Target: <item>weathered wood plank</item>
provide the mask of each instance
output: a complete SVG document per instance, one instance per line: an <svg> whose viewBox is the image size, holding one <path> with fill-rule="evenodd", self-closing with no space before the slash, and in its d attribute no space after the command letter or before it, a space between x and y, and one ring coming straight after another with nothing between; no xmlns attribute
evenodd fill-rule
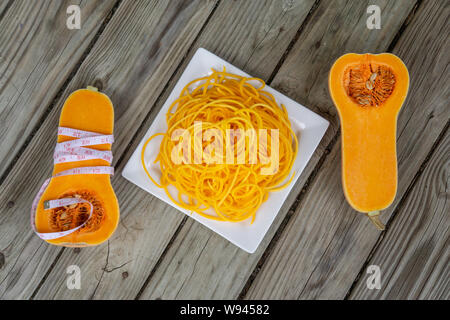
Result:
<svg viewBox="0 0 450 320"><path fill-rule="evenodd" d="M184 216L172 208L131 184L121 177L116 175L113 180L122 208L122 220L117 231L109 243L109 253L108 257L105 248L93 251L84 249L78 254L69 251L63 255L36 298L45 298L50 296L55 298L86 297L90 292L89 290L78 293L71 292L64 287L65 267L75 261L79 266L87 266L86 282L93 281L97 285L94 298L133 298L137 295ZM280 52L285 49L301 23L299 14L303 12L303 18L314 1L297 1L287 7L279 6L277 1L265 2L257 1L221 2L182 65L171 81L164 95L152 110L151 115L142 126L142 130L117 170L120 171L142 137L193 54L198 47L204 47L218 54L232 54L237 56L236 65L260 66L258 61L264 55L267 64L274 68L277 64ZM248 41L255 43L263 43L267 50L259 50L254 47L249 47L245 50L242 49ZM104 257L93 267L91 261L99 256ZM259 70L269 75L271 70L261 66ZM260 35L266 34L273 42L267 40ZM105 265L107 270L115 270L111 272L102 272ZM113 269L125 263L129 263L118 269ZM281 27L285 30L278 34ZM284 19L279 19L284 13Z"/></svg>
<svg viewBox="0 0 450 320"><path fill-rule="evenodd" d="M6 14L7 10L9 9L12 4L13 0L7 0L9 1L4 1L0 2L0 22Z"/></svg>
<svg viewBox="0 0 450 320"><path fill-rule="evenodd" d="M5 264L0 271L0 297L5 298L28 298L35 290L55 259L61 252L61 248L48 245L33 234L29 225L28 213L32 200L40 185L51 173L52 154L60 110L63 102L72 91L90 84L96 85L110 96L115 105L115 132L116 142L113 147L116 162L127 147L142 120L149 111L197 35L215 5L215 1L197 0L172 2L162 1L126 1L122 2L111 20L72 80L44 121L26 149L0 187L0 250L5 258ZM91 254L96 251L86 265L80 265L84 273L83 292L85 298L94 292L97 281L94 274L89 278L87 269L94 264L96 268L89 270L102 273L102 268L107 257L107 244L82 251ZM64 278L61 282L52 283L53 289L48 292L48 298L57 294L56 285L65 286L65 269L68 265L64 265L60 276ZM137 204L125 198L120 200L121 206L130 210ZM77 264L72 259L69 264ZM68 253L75 252L71 250L64 250Z"/></svg>
<svg viewBox="0 0 450 320"><path fill-rule="evenodd" d="M271 228L256 253L250 255L239 249L211 231L190 219L185 224L151 279L141 298L153 298L174 299L237 298L249 277L290 208L337 129L337 122L331 101L324 101L327 84L327 73L323 64L330 66L334 58L349 50L364 51L369 50L384 51L387 47L415 2L378 2L384 11L390 13L383 17L387 27L372 36L365 26L365 10L368 4L364 2L332 2L322 1L311 17L273 82L276 88L323 115L331 121L331 128L292 191ZM279 276L286 274L286 270L279 271ZM330 28L330 21L338 25Z"/></svg>
<svg viewBox="0 0 450 320"><path fill-rule="evenodd" d="M447 129L445 136L434 151L430 160L411 192L384 236L382 243L377 248L368 264L380 266L381 276L381 290L368 290L366 284L367 277L361 277L350 296L351 299L450 299L450 268L449 264L450 254L449 250L450 238L450 206L449 202L450 194L450 133Z"/></svg>
<svg viewBox="0 0 450 320"><path fill-rule="evenodd" d="M245 298L305 299L312 298L344 298L379 237L380 233L369 223L364 215L359 215L351 209L345 200L341 187L340 166L340 143L338 143L325 161L317 178L306 194L303 202L281 236L252 285ZM449 47L447 18L449 14L449 5L440 1L425 1L420 7L393 51L404 60L410 71L411 82L410 93L401 112L398 123L398 138L399 182L397 198L392 206L383 214L383 220L388 220L402 198L426 156L449 119L448 96L450 82L448 69L449 65L448 55Z"/></svg>
<svg viewBox="0 0 450 320"><path fill-rule="evenodd" d="M4 174L10 164L17 155L26 140L45 113L50 103L75 67L77 66L85 51L101 26L103 21L114 5L116 1L87 1L80 3L82 19L82 26L80 30L69 30L66 25L66 8L71 4L77 4L73 1L40 1L32 3L25 1L13 1L11 5L0 21L0 161L0 177Z"/></svg>

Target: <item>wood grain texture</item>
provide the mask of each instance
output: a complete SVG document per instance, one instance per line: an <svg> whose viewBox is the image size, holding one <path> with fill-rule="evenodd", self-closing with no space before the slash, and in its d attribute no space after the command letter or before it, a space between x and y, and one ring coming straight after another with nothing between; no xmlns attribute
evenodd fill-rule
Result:
<svg viewBox="0 0 450 320"><path fill-rule="evenodd" d="M6 10L8 2L4 1L0 9L0 39L0 173L0 177L4 174L10 164L17 155L26 140L45 113L50 103L73 70L77 65L116 1L78 1L81 10L82 26L81 30L69 30L66 25L67 14L65 9L71 4L78 4L73 1L39 1L34 3L24 0L12 2L10 7Z"/></svg>
<svg viewBox="0 0 450 320"><path fill-rule="evenodd" d="M0 22L6 14L6 13L12 4L14 0L5 0L0 2Z"/></svg>
<svg viewBox="0 0 450 320"><path fill-rule="evenodd" d="M246 298L305 299L344 298L381 234L370 224L366 217L353 211L346 202L342 190L340 172L340 143L338 143L325 161L317 178L309 190L304 200L257 276ZM399 203L449 118L448 99L449 73L448 44L448 6L440 1L426 1L421 5L395 47L393 52L404 60L410 72L411 82L409 95L399 117L397 146L399 169L399 183L397 197L392 206L386 210L382 219L387 221Z"/></svg>
<svg viewBox="0 0 450 320"><path fill-rule="evenodd" d="M140 298L145 299L161 298L166 299L233 299L238 297L245 284L281 223L325 150L332 137L329 130L328 135L324 138L301 177L294 187L265 238L256 252L251 255L239 249L215 233L190 219L188 219L165 256ZM349 50L364 50L370 46L365 42L368 35L363 17L367 6L364 2L337 2L332 5L326 1L320 3L308 22L282 67L273 80L276 88L329 119L332 123L331 132L337 132L337 122L331 115L332 104L328 97L327 105L322 105L323 97L326 86L327 73L322 71L321 63L326 60L325 56L335 57ZM377 37L370 40L374 50L382 50L388 47L403 20L415 2L389 2L388 4L379 2L382 7L391 11L392 15L386 16L383 21L393 29L377 33ZM344 34L352 36L341 44L327 44L328 39L339 38ZM330 21L346 21L333 28L328 27ZM281 83L289 75L289 91ZM302 79L296 81L290 76L295 73ZM302 96L304 92L311 92L306 101ZM310 88L312 78L317 87ZM288 271L284 270L278 273L282 276ZM322 57L317 62L313 57Z"/></svg>
<svg viewBox="0 0 450 320"><path fill-rule="evenodd" d="M121 1L100 37L78 39L89 47L70 71L64 71L71 81L56 79L57 87L49 97L41 95L39 105L43 110L20 158L14 159L0 188L0 298L71 299L149 299L294 298L344 298L352 287L351 298L449 298L448 263L448 135L442 133L448 126L449 71L448 4L438 0L422 2L416 14L411 14L405 29L400 28L417 1L272 0L230 1L195 0L157 1ZM206 228L138 188L121 177L121 171L198 47L204 47L253 75L272 81L272 86L330 120L330 128L291 193L257 252L251 256ZM346 52L383 52L389 47L405 61L411 74L411 93L399 118L398 149L400 179L399 196L384 218L393 217L383 237L362 217L355 214L345 202L340 183L340 143L334 143L339 135L339 122L326 88L328 71L335 58ZM116 142L113 146L116 175L111 179L121 206L121 220L117 231L107 243L93 248L65 249L48 245L31 232L28 217L31 201L40 184L50 175L58 116L63 102L71 91L93 84L112 97L116 111ZM49 39L41 39L47 46L34 45L36 39L26 38L32 49L22 48L10 39L4 42L30 59L44 56L58 64L68 51ZM34 11L19 1L0 3L0 27L15 16L32 17L36 22L51 18L51 13L42 11L45 1ZM383 291L365 293L364 264L376 262L383 264ZM28 101L42 88L34 85L49 75L5 68L0 57L0 74L7 69L9 78L34 76L32 91L27 89L30 83L24 81L23 94L30 94ZM382 10L382 30L368 30L365 26L368 4L378 4ZM82 274L81 290L68 290L66 268L73 264L80 266ZM39 27L29 25L34 37L41 32ZM81 7L93 8L93 1L83 2ZM0 79L0 93L9 85ZM438 146L427 164L433 143ZM65 24L65 6L63 10L60 18ZM53 74L47 61L45 72Z"/></svg>
<svg viewBox="0 0 450 320"><path fill-rule="evenodd" d="M83 249L81 254L67 253L67 260L76 258L77 263L89 266L88 269L96 272L92 275L88 270L87 280L95 277L101 279L95 292L94 298L135 298L172 236L184 217L178 211L158 200L116 175L113 181L122 209L122 219L117 231L109 242L109 258L101 260L94 268L90 266L93 256L105 255L106 249L99 253L100 249L91 253ZM142 126L142 131L138 135L121 164L117 168L119 172L137 145L158 111L186 65L198 47L205 47L220 55L222 49L226 52L240 48L242 43L259 35L259 28L254 27L252 33L243 33L238 30L245 30L250 22L242 19L230 19L235 15L242 14L258 25L262 29L267 28L267 12L271 12L273 23L279 20L283 7L274 6L274 2L247 1L233 4L227 1L220 4L209 21L199 39L193 46L183 63L167 88L164 95L152 110L151 114ZM288 23L302 23L297 21L299 12L308 11L306 5L312 6L313 1L295 3L297 4L290 7L293 11L286 14L284 19L285 27L290 33L276 38L280 41L275 43L271 46L283 45L287 47L289 40L297 30ZM65 253L61 259L64 263L59 262L35 298L47 298L53 281L59 284L64 280ZM252 59L258 58L258 53L252 47L245 51L239 49L239 63L253 64ZM262 52L268 59L268 63L274 68L278 62L277 55ZM71 293L63 286L54 298L67 298ZM107 270L115 269L112 272L102 272L106 264ZM123 278L124 271L128 277ZM87 296L85 291L81 297ZM118 269L113 268L123 266Z"/></svg>
<svg viewBox="0 0 450 320"><path fill-rule="evenodd" d="M28 213L32 200L40 185L51 174L52 152L56 139L56 131L60 109L64 101L71 92L87 85L95 85L110 96L115 106L115 132L116 142L113 147L116 163L139 127L140 123L148 112L194 40L215 5L214 1L199 0L170 2L164 1L123 1L113 17L72 80L43 123L3 183L0 187L0 251L5 257L5 264L0 271L0 297L5 298L29 298L63 249L46 244L32 233L29 224ZM83 250L87 254L93 254L86 265L80 265L85 276L83 299L94 293L108 256L108 245ZM68 291L65 285L66 267L77 262L70 254L73 250L65 250L59 259L61 265L60 282L54 279L55 273L49 275L48 287L41 288L48 298L55 296L59 289ZM133 207L136 203L129 204L126 199L119 199L121 206ZM119 295L125 292L117 291Z"/></svg>
<svg viewBox="0 0 450 320"><path fill-rule="evenodd" d="M381 290L368 290L366 284L368 275L362 276L349 298L354 299L443 299L448 300L450 296L450 253L448 249L450 244L450 134L448 130L433 154L425 169L420 176L412 191L408 196L405 203L396 215L380 244L368 262L371 265L379 265L381 272Z"/></svg>

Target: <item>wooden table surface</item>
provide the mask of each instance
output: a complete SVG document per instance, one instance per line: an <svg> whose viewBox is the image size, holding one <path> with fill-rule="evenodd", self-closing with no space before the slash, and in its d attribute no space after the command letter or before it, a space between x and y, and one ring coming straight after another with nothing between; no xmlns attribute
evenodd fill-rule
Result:
<svg viewBox="0 0 450 320"><path fill-rule="evenodd" d="M0 298L5 299L391 299L450 299L449 236L449 177L450 159L449 109L450 3L444 0L331 0L249 0L138 1L124 0L96 1L0 1ZM125 180L120 173L198 47L205 48L294 99L330 121L330 127L256 252L248 254L205 227ZM109 241L96 247L77 249L52 246L38 238L30 228L29 213L32 200L43 181L50 176L59 114L64 101L72 91L92 84L110 96L115 106L115 141L113 148L116 173L111 179L121 205L121 222ZM381 217L388 227L384 232L377 231L365 217L350 208L342 193L339 120L327 89L328 71L336 58L347 52L391 52L401 57L409 69L411 81L409 93L398 119L397 145L399 176L397 198ZM81 30L69 30L66 25L68 5L77 3L81 9ZM368 30L366 9L371 3L381 7L381 29ZM66 284L70 264L81 268L81 289L69 290ZM381 273L381 289L368 289L369 265L379 265Z"/></svg>

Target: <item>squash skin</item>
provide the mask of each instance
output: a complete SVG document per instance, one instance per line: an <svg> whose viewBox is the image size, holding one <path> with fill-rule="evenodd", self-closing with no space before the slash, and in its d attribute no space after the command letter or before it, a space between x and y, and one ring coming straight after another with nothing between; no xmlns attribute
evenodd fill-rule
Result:
<svg viewBox="0 0 450 320"><path fill-rule="evenodd" d="M59 238L51 240L44 240L52 244L69 247L81 247L97 245L107 240L113 233L117 227L119 221L120 213L118 201L111 184L109 175L73 175L56 177L52 178L44 193L38 203L35 221L37 230L41 232L54 232L50 224L49 211L43 209L43 201L50 199L56 199L66 192L75 192L79 190L89 190L96 194L104 205L105 215L100 227L96 231L90 232L81 231ZM105 94L89 89L81 89L72 93L65 102L61 112L59 126L107 134L113 134L114 124L114 111L112 103ZM109 162L99 159L55 164L52 175L73 168L95 166L108 166ZM111 150L110 144L92 146L93 149L102 150ZM67 136L58 136L58 142L62 142L75 139Z"/></svg>
<svg viewBox="0 0 450 320"><path fill-rule="evenodd" d="M340 118L342 135L341 139L342 143L341 149L342 155L342 183L345 196L350 205L356 210L363 213L377 212L386 208L392 203L396 195L397 187L397 166L396 139L397 117L407 95L409 84L409 76L407 68L401 60L395 55L388 53L376 54L360 54L351 53L341 56L332 66L329 77L329 90L333 101L337 109ZM379 65L389 67L394 73L396 81L392 94L380 106L361 106L349 97L344 83L345 73L348 67L362 63Z"/></svg>

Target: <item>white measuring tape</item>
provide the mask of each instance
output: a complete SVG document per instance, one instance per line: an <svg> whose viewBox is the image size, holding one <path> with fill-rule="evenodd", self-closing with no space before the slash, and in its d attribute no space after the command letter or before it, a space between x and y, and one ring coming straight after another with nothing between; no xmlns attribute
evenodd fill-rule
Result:
<svg viewBox="0 0 450 320"><path fill-rule="evenodd" d="M115 141L113 135L103 135L98 133L62 127L58 127L58 135L61 135L78 138L65 142L57 143L54 154L54 164L61 163L97 159L105 160L110 163L112 162L112 155L111 151L101 151L83 147L102 144L111 144ZM93 212L93 206L91 202L80 198L64 198L44 201L44 210L49 210L55 208L81 203L88 203L90 206L90 213L88 219L78 227L65 231L46 233L41 233L37 231L35 222L37 206L48 185L53 178L70 175L91 174L103 174L114 175L114 168L109 166L94 166L92 167L82 167L74 168L60 172L45 181L33 201L31 212L31 223L33 231L42 239L47 240L56 239L71 234L84 226L92 216Z"/></svg>

